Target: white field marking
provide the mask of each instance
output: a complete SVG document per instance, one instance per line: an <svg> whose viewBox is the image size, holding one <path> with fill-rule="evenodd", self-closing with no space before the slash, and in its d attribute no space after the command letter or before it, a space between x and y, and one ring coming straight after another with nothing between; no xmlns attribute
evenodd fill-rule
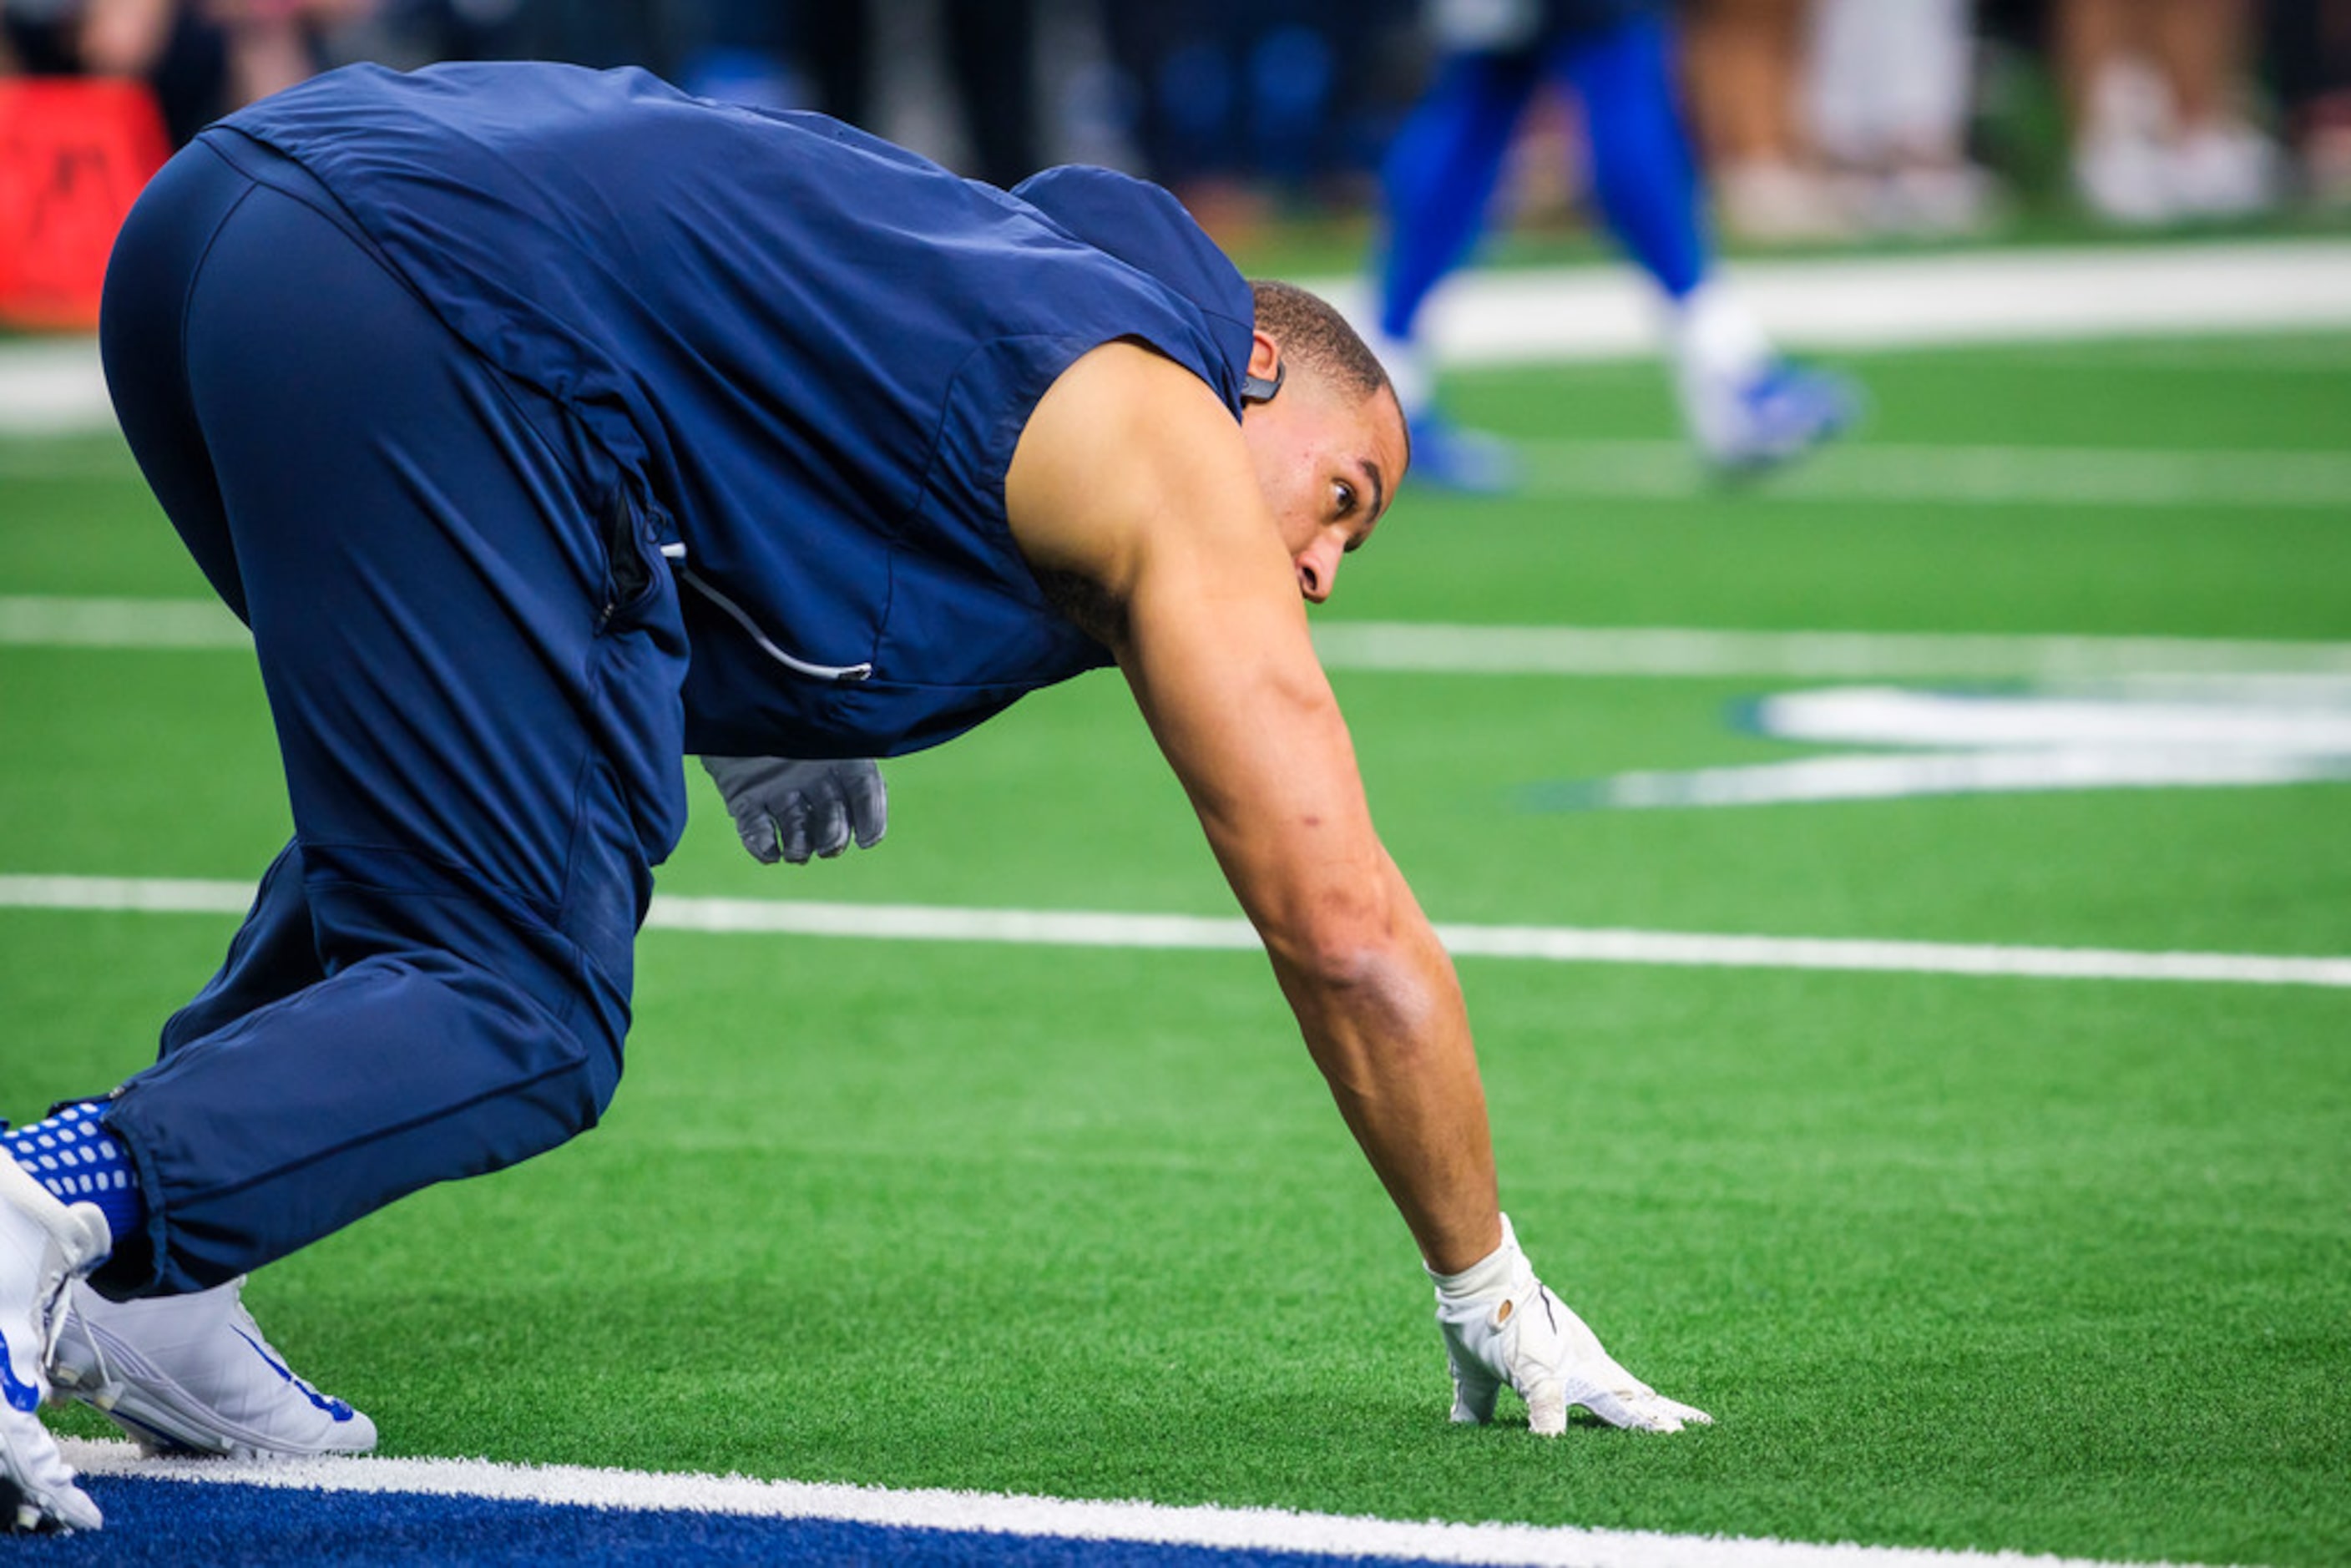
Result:
<svg viewBox="0 0 2351 1568"><path fill-rule="evenodd" d="M2133 788L2264 786L2351 779L2351 693L2338 678L2314 677L2300 682L2274 677L2260 681L2215 680L2201 693L2168 683L2064 686L2018 694L1949 693L1871 685L1775 694L1752 704L1753 727L1776 738L1813 743L1934 748L1925 754L1822 756L1737 767L1624 774L1589 783L1543 788L1536 796L1561 804L1617 807L1719 807L1973 793Z"/></svg>
<svg viewBox="0 0 2351 1568"><path fill-rule="evenodd" d="M2175 451L2052 447L1876 444L1865 440L1823 450L1799 465L1742 482L1742 490L1804 501L1989 506L2318 509L2351 516L2351 454L2325 451ZM1682 498L1723 494L1725 486L1700 465L1685 444L1672 441L1583 441L1536 439L1519 442L1528 494L1555 497Z"/></svg>
<svg viewBox="0 0 2351 1568"><path fill-rule="evenodd" d="M25 340L0 345L0 433L16 435L51 435L115 428L95 338L84 336Z"/></svg>
<svg viewBox="0 0 2351 1568"><path fill-rule="evenodd" d="M2147 679L2151 678L2351 679L2351 643L1988 634L1885 633L1823 631L1750 632L1676 628L1514 627L1319 619L1312 635L1329 669L1433 674L1822 679ZM249 646L248 633L224 607L212 601L0 596L0 645L229 649Z"/></svg>
<svg viewBox="0 0 2351 1568"><path fill-rule="evenodd" d="M1439 924L1437 932L1454 956L1615 964L2351 988L2351 958L1671 933L1626 929ZM988 909L655 895L646 924L648 929L859 939L944 941L1154 950L1259 951L1261 941L1240 918ZM0 908L242 915L254 891L243 883L0 874Z"/></svg>
<svg viewBox="0 0 2351 1568"><path fill-rule="evenodd" d="M1823 502L2198 507L2210 509L2326 509L2351 512L2351 455L2323 451L2188 451L1862 444L1834 446L1789 469L1742 481L1744 490L1791 499ZM1563 498L1679 499L1721 495L1725 486L1680 441L1526 439L1514 443L1524 467L1527 494ZM0 476L31 478L106 476L124 471L122 456L108 452L64 452L47 446L0 443ZM0 405L0 434L7 431L5 409Z"/></svg>
<svg viewBox="0 0 2351 1568"><path fill-rule="evenodd" d="M1727 270L1766 332L1788 348L1849 349L2283 331L2351 327L2351 243L2324 239L2067 249L1972 250L1937 256L1739 262ZM1452 365L1639 358L1658 351L1662 310L1654 292L1630 267L1604 263L1571 267L1472 271L1452 279L1429 306L1429 340L1440 361ZM65 338L0 345L0 433L41 434L113 427L94 338ZM1307 281L1360 321L1367 316L1367 298L1359 277Z"/></svg>
<svg viewBox="0 0 2351 1568"><path fill-rule="evenodd" d="M2176 451L1863 444L1829 448L1801 465L1744 482L1745 489L1790 499L1826 502L2162 507L2314 509L2351 512L2351 455L2320 451ZM1564 498L1677 499L1719 495L1724 486L1678 441L1531 439L1514 443L1523 462L1528 494ZM78 476L119 472L117 459L0 447L0 475L27 477ZM5 404L0 402L0 431L7 430Z"/></svg>
<svg viewBox="0 0 2351 1568"><path fill-rule="evenodd" d="M1322 661L1329 669L1443 674L1796 679L2075 680L2154 676L2351 676L2351 643L2236 641L2197 639L1822 632L1752 632L1667 628L1510 627L1318 619L1312 632Z"/></svg>
<svg viewBox="0 0 2351 1568"><path fill-rule="evenodd" d="M2312 689L2303 699L2254 699L2240 689L2222 689L2205 700L2093 695L2085 692L1958 693L1878 686L1843 687L1774 694L1754 704L1753 723L1760 731L1776 738L1814 743L2015 750L2039 748L2078 750L2147 749L2171 752L2250 752L2294 757L2328 757L2351 763L2351 705L2332 684Z"/></svg>
<svg viewBox="0 0 2351 1568"><path fill-rule="evenodd" d="M2011 251L1973 250L1930 256L1739 262L1725 272L1768 335L1790 349L1855 349L2301 330L2351 326L2351 242L2317 240ZM1456 277L1430 302L1426 337L1440 362L1464 365L1629 358L1659 351L1663 310L1654 289L1630 267L1601 264L1576 267L1473 271ZM1370 301L1360 278L1310 282L1358 322L1370 319Z"/></svg>
<svg viewBox="0 0 2351 1568"><path fill-rule="evenodd" d="M245 915L253 903L256 888L251 884L227 881L0 875L0 908L78 910L162 914Z"/></svg>
<svg viewBox="0 0 2351 1568"><path fill-rule="evenodd" d="M66 1438L59 1445L68 1463L82 1474L334 1492L470 1498L553 1505L792 1520L1045 1538L1549 1568L2100 1568L2085 1559L1718 1537L1521 1524L1399 1521L1211 1505L1173 1506L1144 1501L1100 1501L941 1490L915 1490L468 1460L361 1458L265 1462L145 1458L129 1443Z"/></svg>
<svg viewBox="0 0 2351 1568"><path fill-rule="evenodd" d="M1889 756L1831 756L1727 768L1624 773L1588 783L1540 787L1530 793L1541 803L1621 809L1729 807L1899 799L1942 795L2134 789L2268 787L2351 779L2351 756L2136 746L2109 748L1994 749Z"/></svg>
<svg viewBox="0 0 2351 1568"><path fill-rule="evenodd" d="M231 612L215 601L0 596L0 645L143 649L249 648L250 635Z"/></svg>

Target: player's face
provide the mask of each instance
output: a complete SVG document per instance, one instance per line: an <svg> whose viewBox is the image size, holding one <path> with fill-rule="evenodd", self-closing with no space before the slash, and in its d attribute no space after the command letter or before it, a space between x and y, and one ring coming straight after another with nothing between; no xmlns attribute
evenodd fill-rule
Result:
<svg viewBox="0 0 2351 1568"><path fill-rule="evenodd" d="M1403 416L1392 392L1384 388L1368 399L1355 402L1321 377L1293 375L1273 401L1248 407L1242 424L1267 501L1295 565L1301 593L1314 604L1325 601L1334 590L1342 557L1368 539L1403 476L1409 452Z"/></svg>

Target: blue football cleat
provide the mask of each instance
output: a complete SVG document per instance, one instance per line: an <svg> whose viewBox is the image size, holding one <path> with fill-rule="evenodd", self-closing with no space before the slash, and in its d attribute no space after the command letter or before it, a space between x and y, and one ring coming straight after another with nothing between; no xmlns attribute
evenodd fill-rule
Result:
<svg viewBox="0 0 2351 1568"><path fill-rule="evenodd" d="M1692 434L1707 461L1728 473L1751 473L1773 467L1802 455L1851 428L1860 417L1862 398L1855 383L1833 372L1775 360L1740 382L1703 388L1692 398L1689 410Z"/></svg>

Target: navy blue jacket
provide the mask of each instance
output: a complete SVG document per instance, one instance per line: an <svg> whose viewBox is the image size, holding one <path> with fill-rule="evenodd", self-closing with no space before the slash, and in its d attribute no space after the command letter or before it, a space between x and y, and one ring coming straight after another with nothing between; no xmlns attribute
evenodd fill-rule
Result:
<svg viewBox="0 0 2351 1568"><path fill-rule="evenodd" d="M267 99L225 122L308 169L464 343L559 409L582 483L632 514L679 571L694 657L684 690L690 750L802 757L898 754L948 739L1029 690L1108 662L1107 653L1052 610L1016 550L1006 519L1003 480L1035 402L1078 356L1113 339L1139 340L1196 373L1238 415L1253 315L1247 284L1168 193L1102 169L1050 170L1008 194L820 116L768 111L695 99L641 71L506 64L339 70Z"/></svg>

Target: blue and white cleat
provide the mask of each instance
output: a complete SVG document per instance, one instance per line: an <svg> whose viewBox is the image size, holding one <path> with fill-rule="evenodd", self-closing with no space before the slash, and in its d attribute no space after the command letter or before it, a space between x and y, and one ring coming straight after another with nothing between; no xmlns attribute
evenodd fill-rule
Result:
<svg viewBox="0 0 2351 1568"><path fill-rule="evenodd" d="M98 1408L151 1454L217 1456L243 1459L294 1458L370 1452L378 1439L373 1421L343 1401L322 1394L292 1372L242 1304L242 1278L204 1292L122 1302L112 1302L79 1282L74 1285L57 1341L53 1375L60 1394Z"/></svg>
<svg viewBox="0 0 2351 1568"><path fill-rule="evenodd" d="M1409 421L1410 478L1420 485L1460 494L1492 496L1508 494L1519 488L1522 481L1520 460L1511 442L1492 434L1460 427L1436 414L1425 413Z"/></svg>
<svg viewBox="0 0 2351 1568"><path fill-rule="evenodd" d="M0 1531L95 1531L102 1526L101 1511L80 1489L37 1411L51 1391L47 1364L65 1314L67 1289L107 1256L113 1241L106 1218L93 1204L64 1205L11 1159L0 1155Z"/></svg>
<svg viewBox="0 0 2351 1568"><path fill-rule="evenodd" d="M1703 456L1719 470L1734 475L1756 474L1801 457L1850 429L1859 420L1863 399L1855 384L1835 373L1774 359L1742 381L1700 388L1687 400L1690 431Z"/></svg>

